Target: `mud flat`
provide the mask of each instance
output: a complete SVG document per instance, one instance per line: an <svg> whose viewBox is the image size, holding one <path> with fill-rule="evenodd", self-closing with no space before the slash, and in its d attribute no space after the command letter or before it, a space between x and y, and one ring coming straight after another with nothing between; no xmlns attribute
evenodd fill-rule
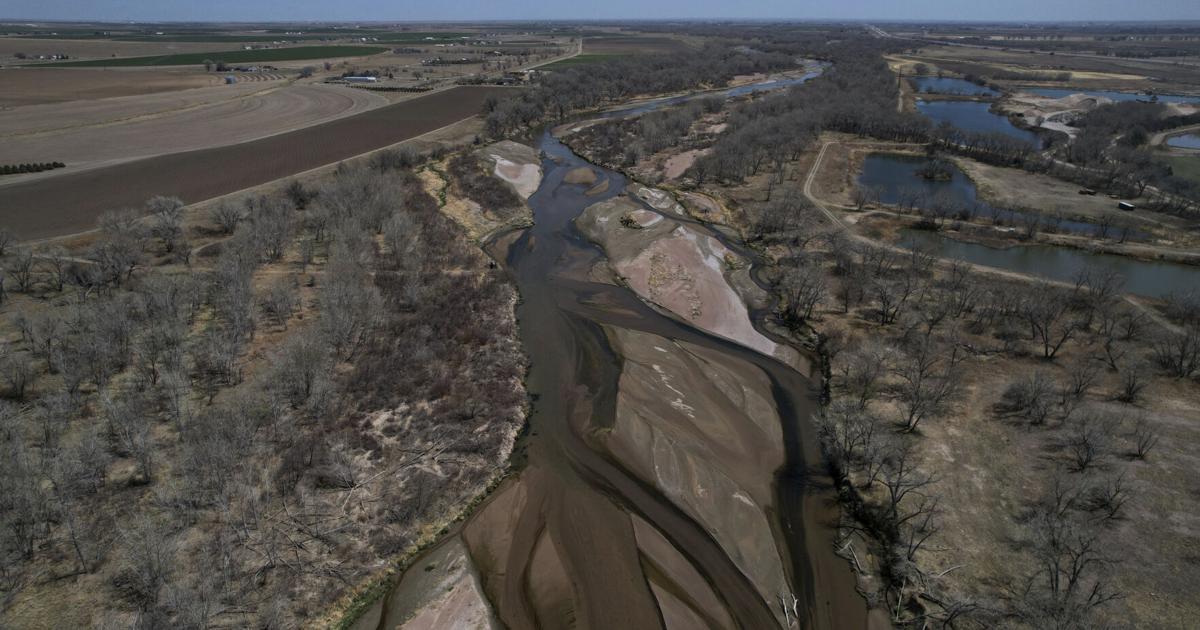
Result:
<svg viewBox="0 0 1200 630"><path fill-rule="evenodd" d="M531 147L509 140L503 140L478 151L479 155L492 164L494 175L509 183L523 199L528 199L540 186L542 176L541 161L537 152Z"/></svg>
<svg viewBox="0 0 1200 630"><path fill-rule="evenodd" d="M396 143L477 115L487 97L513 93L510 88L457 87L318 125L249 142L166 155L0 187L0 215L3 225L27 240L62 235L93 229L97 217L106 210L140 206L152 195L174 195L190 203L223 195L326 165Z"/></svg>

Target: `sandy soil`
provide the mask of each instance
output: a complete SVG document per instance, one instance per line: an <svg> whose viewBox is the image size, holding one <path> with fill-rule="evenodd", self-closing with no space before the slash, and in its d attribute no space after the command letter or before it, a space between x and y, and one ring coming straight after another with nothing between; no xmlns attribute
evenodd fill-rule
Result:
<svg viewBox="0 0 1200 630"><path fill-rule="evenodd" d="M387 104L387 100L380 95L345 87L320 84L280 86L276 89L252 91L242 98L229 98L172 112L137 118L128 122L77 127L54 132L10 137L0 147L0 163L48 162L59 161L67 163L67 168L39 174L45 177L61 177L80 170L158 155L244 142L367 111Z"/></svg>
<svg viewBox="0 0 1200 630"><path fill-rule="evenodd" d="M616 422L605 444L624 465L652 484L711 532L739 568L753 581L764 600L773 601L776 594L790 591L767 513L773 501L772 483L774 472L783 462L779 421L772 402L770 381L760 370L711 350L637 331L613 328L609 333L616 350L624 358L617 403ZM699 617L703 610L688 610Z"/></svg>
<svg viewBox="0 0 1200 630"><path fill-rule="evenodd" d="M494 174L510 184L522 198L527 199L536 191L540 184L542 175L540 159L536 151L532 147L507 140L490 145L478 153L493 164Z"/></svg>
<svg viewBox="0 0 1200 630"><path fill-rule="evenodd" d="M613 268L639 296L670 311L695 326L752 348L770 356L791 356L791 352L762 335L752 326L746 305L726 273L746 264L714 238L700 233L680 222L663 217L658 221L632 214L643 208L628 198L617 197L589 207L576 221L577 228L604 248ZM623 219L637 223L636 228L622 225Z"/></svg>
<svg viewBox="0 0 1200 630"><path fill-rule="evenodd" d="M673 155L665 161L663 169L664 176L669 180L673 180L678 178L684 174L695 162L697 158L710 152L709 148L700 150L691 150Z"/></svg>
<svg viewBox="0 0 1200 630"><path fill-rule="evenodd" d="M200 72L194 69L166 70L162 69L38 68L0 68L0 108L49 103L96 99L174 91L221 84L223 80L221 75Z"/></svg>
<svg viewBox="0 0 1200 630"><path fill-rule="evenodd" d="M569 184L593 186L597 180L596 172L592 169L587 167L580 167L571 170L564 176L563 181Z"/></svg>
<svg viewBox="0 0 1200 630"><path fill-rule="evenodd" d="M28 239L65 235L93 228L97 217L106 210L125 207L139 207L154 194L174 195L190 203L246 189L381 148L477 115L488 96L512 94L511 88L458 87L299 130L244 143L159 156L0 188L0 216L5 226Z"/></svg>
<svg viewBox="0 0 1200 630"><path fill-rule="evenodd" d="M406 630L436 630L442 628L492 629L501 627L484 595L478 575L461 540L456 536L423 559L421 570L406 572L398 587L389 596L388 605L380 610L385 614L360 619L353 627L357 630L366 630L370 628L394 628Z"/></svg>

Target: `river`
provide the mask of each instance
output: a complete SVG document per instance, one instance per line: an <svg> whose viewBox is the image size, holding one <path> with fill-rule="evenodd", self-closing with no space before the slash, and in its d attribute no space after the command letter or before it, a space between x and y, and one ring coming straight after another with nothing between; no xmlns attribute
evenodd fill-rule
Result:
<svg viewBox="0 0 1200 630"><path fill-rule="evenodd" d="M778 412L783 464L766 484L774 488L767 547L778 550L772 562L780 566L796 599L794 612L804 628L865 628L869 613L847 562L834 554L833 541L838 508L821 460L811 414L817 410L817 383L786 364L731 341L704 332L647 305L625 287L596 280L594 270L605 262L604 253L581 235L572 222L585 208L621 193L628 183L620 173L591 166L546 131L535 142L543 157L543 181L529 200L536 223L517 237L494 240L489 250L504 260L520 290L520 335L532 366L525 383L534 401L518 457L521 466L464 522L412 564L397 586L359 621L357 628L393 628L416 611L414 588L441 594L469 592L427 579L447 564L470 564L476 590L485 595L492 624L512 628L617 628L692 627L691 618L716 627L777 628L786 616L775 593L767 597L748 573L744 559L723 543L745 531L713 531L604 447L621 403L624 363L613 339L628 333L686 347L709 358L711 366L739 367L768 383L770 405ZM586 195L587 186L563 183L567 171L589 165L610 183L605 193ZM466 624L461 617L439 615L431 627ZM661 393L662 405L678 392L664 376ZM721 234L690 224L735 249ZM625 113L648 112L644 103ZM695 593L708 593L708 606Z"/></svg>

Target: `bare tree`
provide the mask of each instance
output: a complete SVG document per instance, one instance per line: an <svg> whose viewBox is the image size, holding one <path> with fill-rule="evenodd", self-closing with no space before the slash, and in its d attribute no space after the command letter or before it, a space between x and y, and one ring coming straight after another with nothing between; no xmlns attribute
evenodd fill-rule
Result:
<svg viewBox="0 0 1200 630"><path fill-rule="evenodd" d="M1052 379L1044 370L1034 370L1010 383L1003 394L1000 406L1003 411L1018 415L1034 425L1043 425L1054 408L1054 384Z"/></svg>
<svg viewBox="0 0 1200 630"><path fill-rule="evenodd" d="M32 288L34 283L36 266L33 251L27 247L20 247L13 250L12 259L7 270L9 275L14 281L18 290L22 292L29 292Z"/></svg>
<svg viewBox="0 0 1200 630"><path fill-rule="evenodd" d="M0 257L3 257L11 246L18 241L16 235L11 231L5 228L0 228Z"/></svg>
<svg viewBox="0 0 1200 630"><path fill-rule="evenodd" d="M1021 308L1022 314L1030 327L1032 338L1041 342L1044 358L1052 359L1067 341L1071 338L1083 323L1070 315L1068 301L1062 291L1046 283L1037 283L1025 294Z"/></svg>
<svg viewBox="0 0 1200 630"><path fill-rule="evenodd" d="M785 270L778 290L781 297L781 313L783 321L793 327L811 319L814 311L826 298L827 288L823 271L819 267L805 264Z"/></svg>
<svg viewBox="0 0 1200 630"><path fill-rule="evenodd" d="M1131 435L1134 445L1134 449L1133 453L1136 458L1144 460L1159 440L1158 434L1154 430L1149 424L1144 414L1139 413L1135 417L1133 430Z"/></svg>
<svg viewBox="0 0 1200 630"><path fill-rule="evenodd" d="M222 200L215 206L209 210L209 216L220 232L224 234L233 234L241 223L247 217L244 209L227 200Z"/></svg>
<svg viewBox="0 0 1200 630"><path fill-rule="evenodd" d="M1130 404L1136 403L1140 399L1142 391L1149 385L1148 367L1140 361L1128 361L1118 371L1118 389L1115 397L1118 401Z"/></svg>
<svg viewBox="0 0 1200 630"><path fill-rule="evenodd" d="M259 300L260 307L264 315L276 325L286 329L288 321L298 306L295 280L289 276L284 276L271 283L262 294Z"/></svg>
<svg viewBox="0 0 1200 630"><path fill-rule="evenodd" d="M146 209L151 218L152 225L151 230L152 235L161 240L167 253L173 252L182 236L183 214L184 203L179 199L174 197L154 196L146 202Z"/></svg>
<svg viewBox="0 0 1200 630"><path fill-rule="evenodd" d="M865 409L869 402L875 398L879 392L884 376L888 373L895 354L894 350L878 342L867 341L850 351L842 362L841 375L842 384L846 391L856 402L859 409Z"/></svg>
<svg viewBox="0 0 1200 630"><path fill-rule="evenodd" d="M150 610L158 601L163 587L171 578L174 571L176 546L171 538L166 524L157 521L145 513L139 513L134 516L131 523L120 535L123 555L121 572L137 606L143 611Z"/></svg>
<svg viewBox="0 0 1200 630"><path fill-rule="evenodd" d="M1070 416L1073 411L1084 399L1095 383L1100 373L1098 362L1085 358L1075 360L1066 366L1066 377L1059 385L1060 403L1064 417Z"/></svg>
<svg viewBox="0 0 1200 630"><path fill-rule="evenodd" d="M1108 452L1112 430L1115 424L1110 417L1087 409L1076 412L1069 420L1065 442L1074 470L1078 472L1086 471Z"/></svg>
<svg viewBox="0 0 1200 630"><path fill-rule="evenodd" d="M964 358L956 345L943 347L926 337L924 342L918 344L901 358L893 372L901 381L897 391L904 418L905 432L913 432L920 422L927 417L940 414L958 391L960 382L957 366Z"/></svg>
<svg viewBox="0 0 1200 630"><path fill-rule="evenodd" d="M1153 342L1153 359L1160 367L1176 378L1188 378L1200 369L1200 323L1189 323L1180 333L1170 332L1163 332Z"/></svg>

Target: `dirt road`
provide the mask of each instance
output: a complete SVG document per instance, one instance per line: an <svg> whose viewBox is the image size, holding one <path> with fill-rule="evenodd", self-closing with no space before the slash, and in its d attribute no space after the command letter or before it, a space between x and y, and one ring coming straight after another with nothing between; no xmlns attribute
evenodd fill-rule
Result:
<svg viewBox="0 0 1200 630"><path fill-rule="evenodd" d="M513 94L513 88L458 87L307 128L244 143L159 156L62 176L0 187L0 226L12 230L24 239L38 239L75 233L92 229L98 216L108 210L139 206L152 195L173 195L191 203L234 192L361 154L420 135L478 114L486 97Z"/></svg>

